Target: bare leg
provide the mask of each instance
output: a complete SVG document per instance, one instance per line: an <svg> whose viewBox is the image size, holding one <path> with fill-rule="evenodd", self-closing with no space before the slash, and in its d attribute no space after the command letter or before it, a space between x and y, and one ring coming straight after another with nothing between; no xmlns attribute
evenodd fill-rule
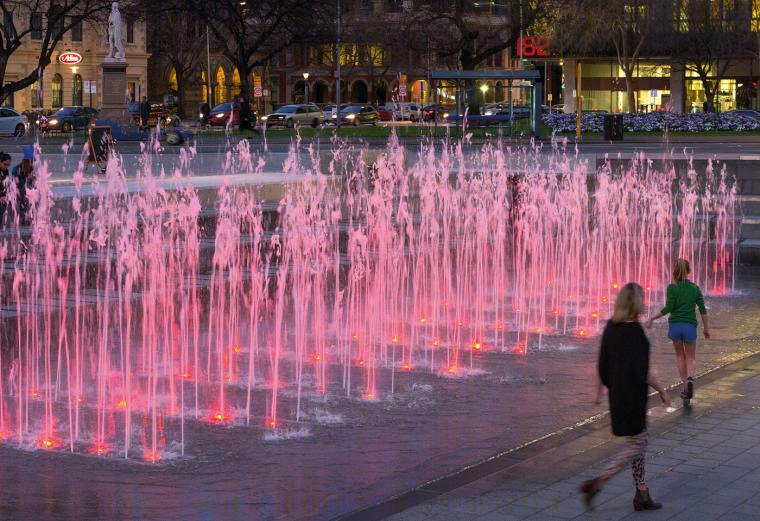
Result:
<svg viewBox="0 0 760 521"><path fill-rule="evenodd" d="M677 368L685 388L688 376L687 372L686 357L684 350L684 345L683 341L679 340L674 340L673 343L676 359Z"/></svg>
<svg viewBox="0 0 760 521"><path fill-rule="evenodd" d="M696 343L689 343L683 342L683 349L685 357L685 365L686 377L693 377L695 373L696 359Z"/></svg>

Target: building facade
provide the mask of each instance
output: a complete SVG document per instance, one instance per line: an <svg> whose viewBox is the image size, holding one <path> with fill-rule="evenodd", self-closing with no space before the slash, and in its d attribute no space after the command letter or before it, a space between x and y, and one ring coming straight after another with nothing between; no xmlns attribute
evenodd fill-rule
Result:
<svg viewBox="0 0 760 521"><path fill-rule="evenodd" d="M51 64L44 69L41 79L28 88L16 92L5 102L20 111L41 111L54 110L63 106L76 105L91 106L97 108L101 107L102 77L101 65L108 49L106 25L85 21L64 34L53 54ZM147 92L148 77L145 22L126 19L122 16L122 30L127 66L127 99L138 99ZM23 38L21 47L11 55L6 69L5 82L11 82L24 78L37 67L43 32L33 30ZM63 54L72 52L81 56L81 61L74 64L62 63L58 58ZM31 21L20 19L19 14L13 14L19 19L13 19L17 27L28 27ZM44 14L38 12L39 24L48 23Z"/></svg>

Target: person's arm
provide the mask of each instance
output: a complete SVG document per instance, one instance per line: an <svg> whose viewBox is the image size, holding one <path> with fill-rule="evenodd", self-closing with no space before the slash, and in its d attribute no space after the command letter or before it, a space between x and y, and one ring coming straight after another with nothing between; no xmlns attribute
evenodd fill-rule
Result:
<svg viewBox="0 0 760 521"><path fill-rule="evenodd" d="M696 304L698 306L702 319L703 326L704 330L704 334L705 338L709 339L710 337L709 326L706 307L705 308L704 298L700 290L698 288L698 294Z"/></svg>
<svg viewBox="0 0 760 521"><path fill-rule="evenodd" d="M671 284L667 286L666 297L666 305L661 309L659 313L650 318L645 324L647 328L651 328L653 321L665 316L670 313L674 309L676 297L675 293L676 289L675 285Z"/></svg>

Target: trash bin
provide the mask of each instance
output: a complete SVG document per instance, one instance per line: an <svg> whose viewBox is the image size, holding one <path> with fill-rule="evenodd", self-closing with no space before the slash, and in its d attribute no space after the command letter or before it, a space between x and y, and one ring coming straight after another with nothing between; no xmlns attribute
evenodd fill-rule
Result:
<svg viewBox="0 0 760 521"><path fill-rule="evenodd" d="M604 139L611 141L619 141L623 139L623 114L605 114L603 119L604 133Z"/></svg>

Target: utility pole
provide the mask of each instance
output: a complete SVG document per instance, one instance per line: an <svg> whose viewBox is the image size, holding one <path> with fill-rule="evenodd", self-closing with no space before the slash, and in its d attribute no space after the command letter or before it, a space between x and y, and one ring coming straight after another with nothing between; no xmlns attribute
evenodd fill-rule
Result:
<svg viewBox="0 0 760 521"><path fill-rule="evenodd" d="M581 87L582 85L581 73L582 73L581 61L579 60L577 61L576 84L576 111L577 115L576 128L576 140L580 141L581 137L582 111L582 101L583 99Z"/></svg>
<svg viewBox="0 0 760 521"><path fill-rule="evenodd" d="M341 88L341 62L342 56L340 44L341 44L341 4L340 0L337 0L337 33L336 53L337 57L336 82L336 128L339 128L341 123L340 119Z"/></svg>
<svg viewBox="0 0 760 521"><path fill-rule="evenodd" d="M207 103L212 107L211 91L210 87L211 83L210 54L209 26L206 23L206 32L207 54L206 91L207 95Z"/></svg>

